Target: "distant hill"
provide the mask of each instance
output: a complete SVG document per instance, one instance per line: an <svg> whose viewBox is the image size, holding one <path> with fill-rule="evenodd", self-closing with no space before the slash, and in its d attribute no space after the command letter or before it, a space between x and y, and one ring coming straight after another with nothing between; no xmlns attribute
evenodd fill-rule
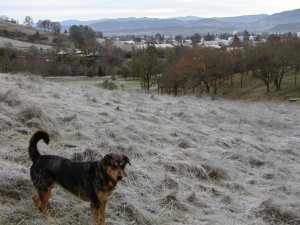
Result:
<svg viewBox="0 0 300 225"><path fill-rule="evenodd" d="M101 30L105 35L125 35L129 34L142 35L149 35L159 33L166 35L177 35L175 34L190 35L196 33L196 32L200 33L215 32L213 33L226 32L230 32L236 28L229 23L220 21L213 19L202 19L186 21L183 21L175 19L138 19L138 20L126 22L114 21L107 21L99 22L94 24L90 24L91 28L97 31Z"/></svg>
<svg viewBox="0 0 300 225"><path fill-rule="evenodd" d="M258 21L265 18L269 16L270 15L264 14L260 14L256 15L247 15L232 17L219 17L213 18L220 21L228 22L245 23L249 23Z"/></svg>
<svg viewBox="0 0 300 225"><path fill-rule="evenodd" d="M202 17L192 16L186 16L182 17L173 17L169 19L174 19L184 21L188 21L195 20L204 19Z"/></svg>
<svg viewBox="0 0 300 225"><path fill-rule="evenodd" d="M166 35L175 35L179 34L184 35L190 35L196 33L204 34L209 32L211 33L232 32L238 30L243 30L247 29L251 32L275 32L300 31L297 23L300 23L300 9L294 9L296 10L286 11L270 15L265 14L251 15L245 15L233 17L200 18L195 16L177 17L164 19L152 18L135 18L135 17L111 19L105 19L85 21L74 20L62 21L61 23L64 29L66 29L72 25L88 25L96 31L102 31L106 36L121 35L127 35L131 34L138 35L152 35L159 33Z"/></svg>
<svg viewBox="0 0 300 225"><path fill-rule="evenodd" d="M300 21L299 23L295 23L283 24L277 25L268 30L268 32L276 33L283 32L293 32L298 31L299 33L300 29Z"/></svg>
<svg viewBox="0 0 300 225"><path fill-rule="evenodd" d="M250 26L250 29L256 31L265 31L272 30L272 28L279 25L288 24L299 23L300 21L300 9L295 9L295 10L280 12L282 13L277 13L266 17L252 24L252 26ZM278 32L283 32L287 30L282 26L283 29L278 29Z"/></svg>

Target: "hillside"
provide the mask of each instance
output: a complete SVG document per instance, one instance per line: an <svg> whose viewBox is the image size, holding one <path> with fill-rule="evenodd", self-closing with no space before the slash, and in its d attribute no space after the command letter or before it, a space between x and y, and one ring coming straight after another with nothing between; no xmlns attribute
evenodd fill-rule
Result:
<svg viewBox="0 0 300 225"><path fill-rule="evenodd" d="M6 30L11 32L22 33L29 35L30 35L34 34L37 30L37 29L13 23L0 20L0 30Z"/></svg>
<svg viewBox="0 0 300 225"><path fill-rule="evenodd" d="M243 81L243 88L241 88L241 76L238 74L234 75L232 81L228 80L224 82L221 86L219 90L218 95L223 98L243 100L262 101L262 100L267 101L281 101L288 102L290 98L296 98L300 99L300 87L298 83L295 87L295 76L294 71L285 74L282 81L281 90L277 91L274 83L270 87L270 91L271 92L267 93L265 85L263 81L251 75L247 76L248 75L244 76ZM299 99L296 104L300 103ZM299 76L299 74L296 75Z"/></svg>
<svg viewBox="0 0 300 225"><path fill-rule="evenodd" d="M273 33L287 32L300 31L300 23L290 23L286 24L282 24L276 25L271 28L270 29L268 32Z"/></svg>
<svg viewBox="0 0 300 225"><path fill-rule="evenodd" d="M4 47L8 44L11 44L13 48L17 48L19 50L27 50L32 46L34 46L40 50L41 48L43 51L47 51L51 49L53 47L49 45L45 45L33 43L28 42L20 41L13 39L2 37L0 37L0 47Z"/></svg>
<svg viewBox="0 0 300 225"><path fill-rule="evenodd" d="M122 183L118 184L116 192L108 203L108 225L150 224L163 225L222 225L241 224L264 225L299 225L300 211L299 193L300 173L300 105L263 102L248 103L239 101L213 100L207 98L162 96L104 90L97 87L92 80L83 82L68 80L47 81L38 76L0 74L0 213L0 224L28 224L32 225L49 224L35 208L31 199L33 189L29 176L30 161L27 153L28 139L37 128L46 128L52 137L49 146L41 143L37 146L43 154L54 154L70 158L99 159L108 152L117 152L125 154L131 159L132 167L127 168L128 176ZM90 224L91 219L88 204L76 199L60 188L55 188L50 201L50 213L62 224Z"/></svg>
<svg viewBox="0 0 300 225"><path fill-rule="evenodd" d="M264 31L272 29L272 27L277 26L283 24L288 24L299 23L300 19L300 9L295 9L295 10L280 12L282 13L277 13L264 18L255 23L252 24L252 29L256 31Z"/></svg>
<svg viewBox="0 0 300 225"><path fill-rule="evenodd" d="M48 50L54 45L53 40L58 37L56 36L50 32L48 32L34 28L0 20L0 47L4 47L2 46L7 43L11 43L14 47L22 50L26 50L31 46L35 46L39 49ZM61 35L61 38L65 38L64 35Z"/></svg>

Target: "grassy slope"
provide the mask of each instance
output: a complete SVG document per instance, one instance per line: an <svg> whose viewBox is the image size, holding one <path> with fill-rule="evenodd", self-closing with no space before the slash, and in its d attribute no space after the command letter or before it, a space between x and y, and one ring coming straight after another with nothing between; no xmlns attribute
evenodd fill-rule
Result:
<svg viewBox="0 0 300 225"><path fill-rule="evenodd" d="M242 100L265 101L270 101L268 100L276 101L285 102L289 101L289 98L298 98L297 103L300 103L300 72L297 75L298 82L296 88L294 81L295 77L293 72L289 72L284 76L281 87L281 91L276 91L274 84L272 82L271 88L269 93L267 93L265 83L264 85L263 81L250 75L245 75L243 82L243 88L240 87L240 75L235 75L233 79L233 83L231 86L230 80L228 80L222 84L223 85L219 88L217 96L228 99ZM137 80L124 80L121 77L117 79L118 89L122 90L121 84L124 84L124 91L141 91L140 82ZM93 82L100 84L102 83L102 78L95 78ZM151 89L152 94L157 92L157 86L153 86ZM88 80L85 81L89 82ZM104 79L110 79L109 78Z"/></svg>
<svg viewBox="0 0 300 225"><path fill-rule="evenodd" d="M0 20L0 30L6 30L12 32L18 32L23 33L27 35L31 35L36 33L37 29L28 27L26 26L21 25L8 22ZM46 32L40 31L38 31L42 34L46 34Z"/></svg>
<svg viewBox="0 0 300 225"><path fill-rule="evenodd" d="M294 81L294 73L289 71L284 77L282 83L281 90L277 92L273 83L271 89L269 93L267 93L265 83L264 85L263 81L256 78L251 75L245 75L243 83L244 83L243 88L240 88L240 84L241 76L239 75L235 75L233 81L233 85L230 84L230 81L226 81L219 90L218 95L222 96L226 98L234 99L255 100L264 100L283 101L287 101L291 98L299 98L298 102L300 102L300 74L297 74L298 83L295 88Z"/></svg>
<svg viewBox="0 0 300 225"><path fill-rule="evenodd" d="M108 204L108 225L150 224L161 225L230 225L235 224L268 225L294 225L299 224L300 212L299 194L300 170L300 117L300 107L292 104L214 100L184 96L176 98L169 96L149 95L116 91L109 91L98 88L91 82L79 80L75 82L62 80L46 81L38 77L21 75L0 74L0 201L0 224L48 224L33 206L31 195L34 191L29 176L30 162L27 151L28 139L31 133L41 126L50 132L51 138L49 147L42 143L38 146L42 154L55 154L70 158L77 154L90 153L94 159L99 159L108 152L121 152L129 156L133 166L128 168L128 176L123 183L119 184L115 193ZM88 204L76 199L62 189L55 188L50 203L50 213L63 224L90 224L91 219Z"/></svg>
<svg viewBox="0 0 300 225"><path fill-rule="evenodd" d="M51 48L53 43L53 39L55 36L54 34L44 31L17 24L7 22L3 21L0 20L0 30L7 30L7 31L15 33L17 35L13 39L11 38L0 37L0 47L3 47L4 44L9 42L12 43L13 47L14 47L20 50L26 50L31 46L35 46L40 49L41 47L45 50ZM35 43L28 42L28 35L33 35L38 31L41 37L43 37L43 36L48 38L48 40L40 40Z"/></svg>
<svg viewBox="0 0 300 225"><path fill-rule="evenodd" d="M45 51L49 50L53 47L49 45L38 44L26 42L13 39L2 37L0 37L0 47L4 47L6 44L11 43L13 47L14 48L15 48L22 51L22 50L26 51L27 50L32 46L34 46L38 48L39 49L43 49Z"/></svg>

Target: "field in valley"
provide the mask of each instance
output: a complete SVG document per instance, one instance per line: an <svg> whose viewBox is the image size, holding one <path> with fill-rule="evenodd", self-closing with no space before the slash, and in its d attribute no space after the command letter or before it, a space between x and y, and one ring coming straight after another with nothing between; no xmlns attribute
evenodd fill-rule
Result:
<svg viewBox="0 0 300 225"><path fill-rule="evenodd" d="M153 94L149 95L135 92L110 91L99 88L91 82L64 80L45 80L39 76L0 74L0 224L26 224L30 225L49 224L34 206L31 197L34 190L29 177L29 169L31 165L27 150L30 135L40 127L49 131L51 140L48 146L41 142L38 146L42 154L54 154L69 158L100 159L107 153L114 152L125 154L130 158L132 166L127 167L128 176L117 187L116 191L108 203L107 216L109 225L131 225L135 224L174 225L265 225L269 224L282 225L295 225L300 223L300 105L291 103L249 102L190 97L175 97ZM91 224L91 217L88 205L57 186L53 191L50 201L50 214L62 224Z"/></svg>

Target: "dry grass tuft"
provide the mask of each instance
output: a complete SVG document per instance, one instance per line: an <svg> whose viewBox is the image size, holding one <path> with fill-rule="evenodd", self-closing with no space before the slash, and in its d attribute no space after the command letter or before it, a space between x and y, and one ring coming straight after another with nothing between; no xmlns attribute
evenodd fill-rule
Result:
<svg viewBox="0 0 300 225"><path fill-rule="evenodd" d="M250 159L248 161L251 166L256 167L260 167L265 165L266 163L266 162L254 157L250 157Z"/></svg>
<svg viewBox="0 0 300 225"><path fill-rule="evenodd" d="M280 205L276 203L271 199L267 199L261 203L256 212L256 215L263 218L263 219L269 223L274 224L299 225L300 221L300 215L299 211L297 212L289 207L285 204L284 205L282 204Z"/></svg>
<svg viewBox="0 0 300 225"><path fill-rule="evenodd" d="M202 164L202 166L205 170L209 177L214 180L224 180L229 179L229 177L228 172L224 169L220 167L211 165L209 164Z"/></svg>
<svg viewBox="0 0 300 225"><path fill-rule="evenodd" d="M19 120L23 123L25 123L32 120L33 119L37 118L38 119L42 119L43 113L41 109L35 106L28 106L24 108L20 110L20 111L17 115Z"/></svg>
<svg viewBox="0 0 300 225"><path fill-rule="evenodd" d="M86 149L85 151L81 152L77 152L72 155L71 159L77 161L88 161L99 160L104 157L103 156L103 155L98 152L98 151L91 149Z"/></svg>
<svg viewBox="0 0 300 225"><path fill-rule="evenodd" d="M187 141L183 140L183 141L179 143L178 147L185 149L190 148L190 145Z"/></svg>
<svg viewBox="0 0 300 225"><path fill-rule="evenodd" d="M38 129L45 129L52 132L55 125L54 121L51 119L49 115L45 113L42 109L36 106L32 105L26 106L21 108L17 114L16 116L17 120L24 124L26 127Z"/></svg>
<svg viewBox="0 0 300 225"><path fill-rule="evenodd" d="M0 175L1 179L0 188L0 196L3 196L19 200L27 196L32 187L31 182L28 176L27 171L24 167L18 165L13 163L8 163L0 161Z"/></svg>
<svg viewBox="0 0 300 225"><path fill-rule="evenodd" d="M13 107L17 106L21 104L21 102L18 97L16 93L14 93L10 90L4 93L1 93L0 91L0 103L2 102L7 104L12 107Z"/></svg>

